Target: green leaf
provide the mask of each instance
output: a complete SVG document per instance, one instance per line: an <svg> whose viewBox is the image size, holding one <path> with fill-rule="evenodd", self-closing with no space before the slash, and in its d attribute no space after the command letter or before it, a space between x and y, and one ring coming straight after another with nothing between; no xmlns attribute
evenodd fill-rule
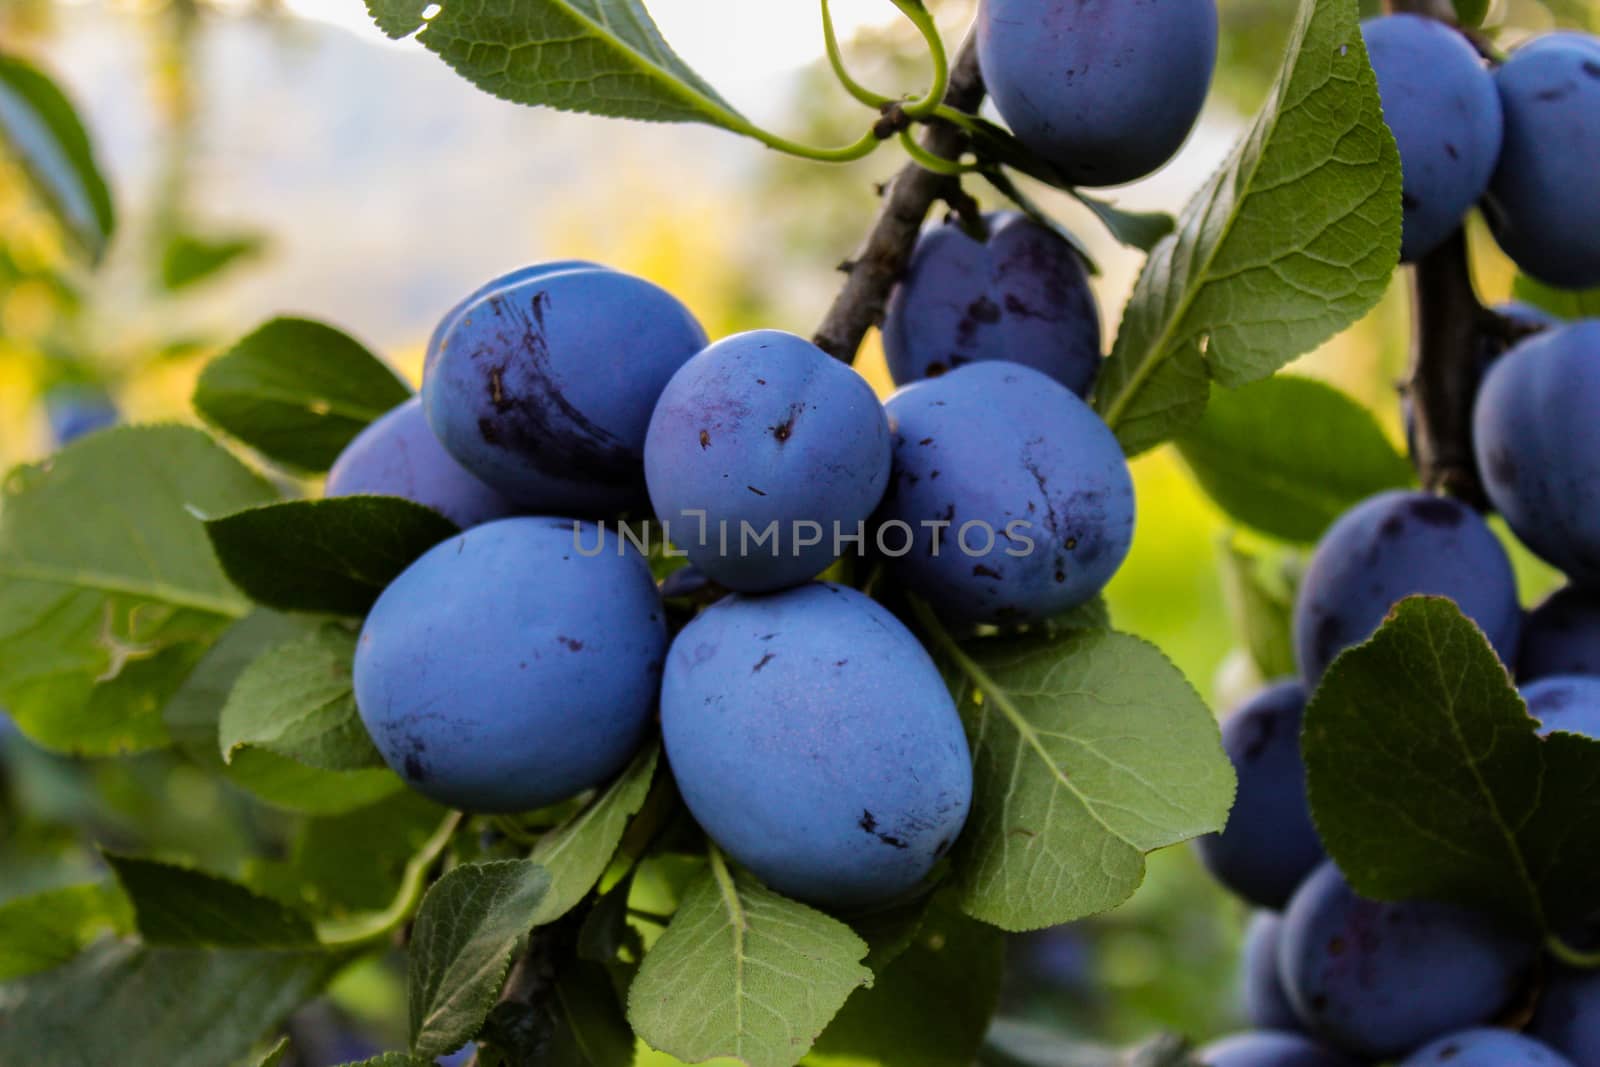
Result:
<svg viewBox="0 0 1600 1067"><path fill-rule="evenodd" d="M630 817L640 810L650 789L659 756L659 745L653 744L637 756L632 763L608 789L565 824L541 838L529 857L549 873L551 885L534 916L534 925L548 924L574 908L600 879L616 850Z"/></svg>
<svg viewBox="0 0 1600 1067"><path fill-rule="evenodd" d="M249 602L228 583L192 510L227 512L272 499L272 489L202 432L175 426L117 428L84 438L41 464L17 468L6 478L0 521L0 698L24 732L42 745L63 751L99 755L157 747L168 743L160 709L202 652L230 621L249 612Z"/></svg>
<svg viewBox="0 0 1600 1067"><path fill-rule="evenodd" d="M555 983L555 998L559 1023L549 1064L571 1063L577 1067L630 1067L635 1062L636 1042L613 984L605 968L585 961L572 961L563 965Z"/></svg>
<svg viewBox="0 0 1600 1067"><path fill-rule="evenodd" d="M340 771L381 768L385 766L358 716L354 697L352 671L357 636L341 626L331 624L273 648L252 662L239 676L219 719L219 743L225 762L246 746L263 748L312 767Z"/></svg>
<svg viewBox="0 0 1600 1067"><path fill-rule="evenodd" d="M410 948L409 979L410 1039L413 1054L422 1057L440 1056L460 1048L475 1035L497 999L510 966L513 951L532 926L533 915L550 887L550 875L530 860L513 860L463 865L452 870L431 887L415 921Z"/></svg>
<svg viewBox="0 0 1600 1067"><path fill-rule="evenodd" d="M189 868L109 852L104 855L133 905L138 933L147 944L177 947L298 948L316 944L317 937L308 917L228 879Z"/></svg>
<svg viewBox="0 0 1600 1067"><path fill-rule="evenodd" d="M431 1059L423 1059L399 1052L389 1052L361 1061L342 1065L342 1067L435 1067L435 1061Z"/></svg>
<svg viewBox="0 0 1600 1067"><path fill-rule="evenodd" d="M1392 446L1370 411L1331 386L1306 378L1280 376L1232 390L1216 390L1202 419L1176 439L1181 454L1207 493L1230 518L1268 535L1295 543L1314 543L1332 522L1359 502L1382 491L1412 485L1415 477L1408 461Z"/></svg>
<svg viewBox="0 0 1600 1067"><path fill-rule="evenodd" d="M744 872L731 873L716 853L710 869L691 886L672 921L645 958L629 992L628 1017L639 1037L652 1047L690 1063L722 1056L734 1057L750 1067L790 1067L798 1063L854 990L871 982L871 973L861 963L869 947L845 924L807 906L775 894Z"/></svg>
<svg viewBox="0 0 1600 1067"><path fill-rule="evenodd" d="M1464 28L1475 28L1481 26L1488 13L1490 5L1490 0L1452 0L1453 6L1458 23Z"/></svg>
<svg viewBox="0 0 1600 1067"><path fill-rule="evenodd" d="M909 947L885 969L879 970L873 987L855 992L816 1044L816 1053L868 1059L881 1067L970 1067L991 1021L998 1000L1005 945L1002 932L962 915L952 900L937 899Z"/></svg>
<svg viewBox="0 0 1600 1067"><path fill-rule="evenodd" d="M316 500L291 501L247 509L207 521L205 527L218 560L233 582L260 605L280 610L363 616L388 584L428 549L460 532L454 524L431 509L397 497L353 496Z"/></svg>
<svg viewBox="0 0 1600 1067"><path fill-rule="evenodd" d="M403 789L402 779L386 770L331 772L307 766L264 749L248 748L236 752L231 763L223 764L219 742L219 716L240 674L257 658L276 645L308 633L316 621L258 611L229 628L196 667L161 713L172 739L189 759L274 807L317 815L333 815L363 808Z"/></svg>
<svg viewBox="0 0 1600 1067"><path fill-rule="evenodd" d="M313 472L326 471L348 443L370 423L411 397L411 389L393 370L360 343L331 326L310 320L279 318L265 324L208 365L198 381L193 398L195 408L208 422L279 463Z"/></svg>
<svg viewBox="0 0 1600 1067"><path fill-rule="evenodd" d="M1560 732L1543 739L1483 633L1447 599L1415 597L1401 602L1371 640L1342 654L1329 669L1307 709L1303 740L1312 812L1328 850L1357 892L1374 899L1436 899L1474 907L1547 932L1559 932L1592 914L1600 894L1600 741Z"/></svg>
<svg viewBox="0 0 1600 1067"><path fill-rule="evenodd" d="M99 936L108 933L127 933L132 927L132 916L127 900L114 882L101 882L64 887L17 898L0 905L0 983L59 966L71 960Z"/></svg>
<svg viewBox="0 0 1600 1067"><path fill-rule="evenodd" d="M105 1067L109 1064L209 1067L240 1060L293 1009L315 994L346 960L332 953L244 951L223 952L150 948L119 941L103 941L66 966L0 987L0 1062L55 1067Z"/></svg>
<svg viewBox="0 0 1600 1067"><path fill-rule="evenodd" d="M1097 385L1095 404L1131 455L1149 448L1198 421L1208 400L1208 378L1232 388L1269 375L1354 322L1380 299L1398 260L1401 219L1401 180L1397 147L1383 120L1375 79L1362 41L1357 0L1302 0L1287 59L1272 96L1229 160L1187 206L1174 233L1154 249L1144 267Z"/></svg>
<svg viewBox="0 0 1600 1067"><path fill-rule="evenodd" d="M1548 286L1524 274L1518 274L1513 283L1513 296L1518 300L1542 309L1564 320L1573 320L1600 317L1600 288L1585 290L1565 290Z"/></svg>
<svg viewBox="0 0 1600 1067"><path fill-rule="evenodd" d="M1202 1067L1189 1051L1187 1042L1175 1036L1161 1035L1133 1049L1117 1049L1074 1041L1036 1024L1001 1018L994 1021L978 1059L979 1067Z"/></svg>
<svg viewBox="0 0 1600 1067"><path fill-rule="evenodd" d="M705 123L748 135L751 125L669 48L641 0L541 0L537 3L485 4L468 0L443 0L417 38L459 74L489 93L512 102L615 117L652 121ZM424 0L367 0L368 12L391 37L405 36L424 26Z"/></svg>
<svg viewBox="0 0 1600 1067"><path fill-rule="evenodd" d="M381 910L393 899L411 859L433 835L447 814L444 808L404 788L385 800L346 814L304 820L294 841L285 877L322 912L341 916Z"/></svg>
<svg viewBox="0 0 1600 1067"><path fill-rule="evenodd" d="M1212 715L1181 673L1151 644L1115 631L1085 630L1059 638L990 639L957 645L939 630L940 643L974 757L975 788L972 813L955 852L956 881L966 913L1004 929L1018 931L1059 924L1112 908L1128 899L1143 880L1146 853L1223 827L1236 785Z"/></svg>
<svg viewBox="0 0 1600 1067"><path fill-rule="evenodd" d="M1163 239L1176 229L1176 221L1166 212L1137 212L1119 208L1113 204L1072 188L1071 193L1077 200L1093 212L1114 238L1124 245L1148 253Z"/></svg>
<svg viewBox="0 0 1600 1067"><path fill-rule="evenodd" d="M213 238L185 231L170 234L162 249L160 268L161 285L168 291L177 291L210 279L228 267L260 255L267 243L260 234L247 233Z"/></svg>
<svg viewBox="0 0 1600 1067"><path fill-rule="evenodd" d="M1225 597L1236 631L1241 635L1260 676L1269 679L1291 676L1297 671L1292 635L1292 619L1295 596L1295 587L1283 558L1265 558L1251 553L1230 538L1220 544L1221 568Z"/></svg>
<svg viewBox="0 0 1600 1067"><path fill-rule="evenodd" d="M19 163L35 190L71 241L91 262L98 263L104 254L116 222L110 192L96 164L88 136L69 100L45 74L18 58L0 53L0 142Z"/></svg>

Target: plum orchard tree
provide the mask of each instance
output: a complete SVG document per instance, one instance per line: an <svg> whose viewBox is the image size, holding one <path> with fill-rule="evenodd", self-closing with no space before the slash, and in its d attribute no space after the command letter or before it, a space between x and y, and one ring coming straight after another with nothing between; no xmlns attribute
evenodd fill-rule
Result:
<svg viewBox="0 0 1600 1067"><path fill-rule="evenodd" d="M1257 1030L1191 1052L1175 1037L1134 1053L1141 1064L1290 1067L1405 1058L1406 1064L1600 1064L1600 995L1590 934L1600 890L1600 532L1594 505L1600 346L1585 285L1600 284L1600 45L1559 33L1504 56L1477 29L1483 4L1415 4L1362 26L1354 0L1302 0L1274 90L1231 154L1178 217L1126 212L1081 189L1135 180L1169 160L1193 127L1211 80L1218 30L1212 0L1096 6L987 0L953 63L921 0L894 0L923 36L934 76L921 96L884 96L851 78L822 5L831 66L865 113L858 141L816 149L754 126L671 52L640 0L368 0L385 32L417 38L471 82L510 101L647 121L706 123L820 164L858 159L893 141L909 155L813 338L766 330L709 342L690 310L652 283L590 262L545 263L493 280L450 311L430 341L420 397L358 342L316 321L269 321L206 368L193 402L213 433L171 424L99 431L8 477L0 528L0 700L38 745L95 758L169 747L293 823L292 859L237 879L152 857L105 852L106 879L0 906L0 1063L182 1065L287 1062L282 1019L352 963L402 946L408 958L409 1046L370 1063L420 1065L469 1047L478 1064L626 1065L641 1042L686 1062L1107 1065L1128 1060L994 1018L1003 935L1115 909L1138 889L1149 852L1194 838L1210 872L1260 910L1246 943L1246 1005ZM1232 519L1289 549L1317 544L1299 583L1236 547L1223 558L1243 639L1270 685L1223 725L1155 646L1115 629L1099 593L1127 556L1136 513L1126 458L1170 441ZM1406 401L1418 479L1360 406L1326 385L1272 375L1370 310L1402 259L1415 265L1417 345ZM89 263L112 237L111 201L71 107L43 74L0 58L0 134ZM1023 179L1068 191L1147 260L1105 356L1086 256L1026 193ZM1463 217L1481 202L1532 306L1485 311L1467 275ZM1505 550L1477 510L1492 502L1517 536L1574 583L1524 621ZM898 392L883 405L846 366L879 323ZM321 500L282 489L327 472ZM1006 126L978 117L987 86ZM283 475L265 480L236 448Z"/></svg>

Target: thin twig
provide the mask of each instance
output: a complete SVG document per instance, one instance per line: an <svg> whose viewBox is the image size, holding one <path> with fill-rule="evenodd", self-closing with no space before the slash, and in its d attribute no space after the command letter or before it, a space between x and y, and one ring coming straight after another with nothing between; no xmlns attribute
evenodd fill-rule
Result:
<svg viewBox="0 0 1600 1067"><path fill-rule="evenodd" d="M916 163L907 164L886 188L883 203L863 245L846 267L848 277L813 338L824 351L845 362L853 361L868 330L881 322L890 292L904 272L923 223L935 202L959 193L959 179L933 173ZM944 101L947 106L966 112L975 112L985 96L974 39L970 34L955 59ZM965 145L964 135L951 124L931 121L921 143L931 155L946 159L958 159Z"/></svg>

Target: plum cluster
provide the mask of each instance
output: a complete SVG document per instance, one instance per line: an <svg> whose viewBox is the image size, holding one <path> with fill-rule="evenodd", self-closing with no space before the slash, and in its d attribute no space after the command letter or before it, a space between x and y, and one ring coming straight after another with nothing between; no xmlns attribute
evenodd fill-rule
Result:
<svg viewBox="0 0 1600 1067"><path fill-rule="evenodd" d="M1528 613L1521 609L1509 556L1482 516L1461 502L1418 492L1386 492L1360 503L1329 527L1309 561L1297 595L1292 629L1300 676L1271 684L1233 713L1223 726L1225 746L1239 773L1238 799L1225 830L1198 842L1201 859L1218 880L1256 909L1245 944L1244 1004L1255 1032L1228 1039L1209 1050L1211 1067L1251 1067L1388 1062L1506 1067L1600 1064L1600 976L1538 961L1537 948L1498 928L1485 917L1427 901L1380 903L1361 899L1325 857L1307 803L1299 739L1307 695L1341 652L1369 637L1400 598L1421 594L1448 597L1477 624L1516 679L1539 730L1600 738L1600 520L1586 503L1600 480L1600 322L1561 323L1548 316L1520 313L1545 329L1488 365L1475 404L1476 455L1488 497L1518 539L1568 576L1569 584ZM1521 1033L1493 1026L1524 1014L1537 988L1537 1007Z"/></svg>
<svg viewBox="0 0 1600 1067"><path fill-rule="evenodd" d="M1600 198L1595 197L1595 173L1600 164L1600 39L1577 33L1550 33L1519 48L1493 72L1472 43L1457 30L1431 18L1402 14L1378 18L1363 24L1364 38L1377 79L1386 122L1398 142L1403 175L1402 261L1415 262L1431 252L1456 230L1474 205L1481 204L1500 247L1528 274L1550 285L1574 289L1600 285Z"/></svg>
<svg viewBox="0 0 1600 1067"><path fill-rule="evenodd" d="M996 217L987 243L935 229L899 295L891 332L949 356L942 375L911 383L882 403L862 377L800 336L764 329L711 342L691 313L668 292L629 274L582 261L537 265L492 281L449 312L428 344L421 394L366 428L331 469L327 493L400 496L438 511L463 529L419 558L384 590L362 627L353 674L359 713L385 761L417 791L464 811L521 812L564 802L615 777L659 728L684 803L711 840L776 890L826 906L854 909L913 892L961 833L973 795L971 752L954 701L931 655L891 610L838 578L883 573L877 586L920 599L957 630L1039 623L1094 598L1126 557L1133 530L1133 486L1116 438L1081 398L1100 362L1098 319L1080 264L1064 240L1025 219ZM996 309L947 315L950 300ZM666 536L649 543L639 533L651 521Z"/></svg>

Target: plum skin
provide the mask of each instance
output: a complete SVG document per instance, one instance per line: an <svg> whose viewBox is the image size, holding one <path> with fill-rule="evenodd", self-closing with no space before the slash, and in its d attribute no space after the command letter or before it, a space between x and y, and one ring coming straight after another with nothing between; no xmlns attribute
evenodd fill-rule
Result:
<svg viewBox="0 0 1600 1067"><path fill-rule="evenodd" d="M1120 445L1102 420L1070 390L1035 369L1004 362L982 362L900 389L886 403L894 439L894 473L879 516L878 545L889 554L888 565L901 582L954 622L1024 622L1058 615L1094 597L1114 575L1132 546L1135 507L1133 485Z"/></svg>
<svg viewBox="0 0 1600 1067"><path fill-rule="evenodd" d="M501 290L512 288L526 282L561 273L585 270L609 270L604 265L586 260L571 259L542 262L519 268L496 277L480 286L467 297L458 302L440 321L432 332L425 350L424 363L424 377L436 360L449 331L471 307L486 297Z"/></svg>
<svg viewBox="0 0 1600 1067"><path fill-rule="evenodd" d="M371 423L346 446L329 471L324 496L380 495L401 497L439 512L463 529L515 514L515 506L462 467L439 444L428 425L419 398L413 397Z"/></svg>
<svg viewBox="0 0 1600 1067"><path fill-rule="evenodd" d="M1402 163L1404 213L1401 261L1414 262L1434 249L1455 231L1486 190L1500 153L1503 130L1500 99L1494 80L1471 44L1457 31L1434 19L1401 13L1369 20L1362 27L1368 54L1377 77L1385 121L1396 138Z"/></svg>
<svg viewBox="0 0 1600 1067"><path fill-rule="evenodd" d="M877 506L889 481L891 455L888 422L871 386L859 374L799 336L768 330L736 335L713 344L686 363L667 384L651 418L644 451L646 480L654 510L667 522L672 540L707 577L734 591L763 592L796 585L816 576L834 561L836 536L854 536ZM777 537L762 548L744 542L745 524L756 538L775 521ZM818 523L818 530L796 528L802 522ZM821 538L816 545L803 544L814 532ZM722 552L722 531L726 531L728 551Z"/></svg>
<svg viewBox="0 0 1600 1067"><path fill-rule="evenodd" d="M1492 366L1476 399L1473 418L1474 444L1479 472L1489 499L1524 545L1567 575L1574 585L1600 591L1600 509L1594 505L1600 488L1600 427L1593 415L1600 407L1600 321L1589 320L1554 329L1520 343Z"/></svg>
<svg viewBox="0 0 1600 1067"><path fill-rule="evenodd" d="M669 654L662 684L661 719L666 752L683 798L700 825L717 844L774 890L819 905L851 909L887 900L913 889L955 842L968 814L972 792L971 757L960 718L937 667L909 630L873 599L840 585L813 583L767 596L731 595L707 609L677 635Z"/></svg>
<svg viewBox="0 0 1600 1067"><path fill-rule="evenodd" d="M603 783L622 769L647 736L667 641L664 614L653 578L641 554L609 533L594 556L598 530L584 526L580 553L578 523L564 518L510 518L477 526L430 549L381 594L361 630L353 671L359 714L385 762L415 789L438 802L472 812L515 812L541 808Z"/></svg>
<svg viewBox="0 0 1600 1067"><path fill-rule="evenodd" d="M1555 675L1583 675L1600 676L1600 601L1591 594L1571 586L1566 586L1553 593L1528 613L1525 619L1517 663L1517 680L1524 683Z"/></svg>
<svg viewBox="0 0 1600 1067"><path fill-rule="evenodd" d="M1299 589L1294 611L1293 635L1303 680L1313 686L1339 652L1370 637L1396 602L1414 594L1450 597L1484 632L1504 662L1513 662L1522 621L1513 571L1505 551L1481 517L1458 501L1418 492L1390 491L1368 498L1341 516L1326 532L1314 552Z"/></svg>
<svg viewBox="0 0 1600 1067"><path fill-rule="evenodd" d="M1312 874L1296 893L1284 917L1279 939L1279 965L1289 999L1309 1031L1348 1052L1374 1060L1400 1056L1439 1036L1486 1021L1512 1001L1534 960L1534 947L1494 927L1485 918L1449 905L1425 902L1374 902L1357 896L1331 861Z"/></svg>
<svg viewBox="0 0 1600 1067"><path fill-rule="evenodd" d="M1443 1037L1418 1050L1401 1062L1400 1067L1519 1067L1574 1067L1573 1063L1546 1045L1532 1038L1506 1030L1486 1027L1468 1030Z"/></svg>
<svg viewBox="0 0 1600 1067"><path fill-rule="evenodd" d="M1502 249L1526 272L1544 283L1563 288L1585 288L1600 284L1600 198L1594 195L1595 174L1600 171L1600 40L1577 32L1545 35L1514 51L1495 76L1504 114L1504 140L1500 160L1484 203L1486 217Z"/></svg>
<svg viewBox="0 0 1600 1067"><path fill-rule="evenodd" d="M1561 969L1547 983L1529 1030L1530 1034L1580 1064L1600 1063L1600 972Z"/></svg>
<svg viewBox="0 0 1600 1067"><path fill-rule="evenodd" d="M1304 1029L1283 986L1278 967L1278 943L1282 918L1272 911L1260 910L1252 915L1247 929L1242 952L1241 997L1245 1017L1252 1027L1261 1030L1296 1032Z"/></svg>
<svg viewBox="0 0 1600 1067"><path fill-rule="evenodd" d="M1300 735L1307 695L1299 680L1287 680L1268 686L1229 716L1222 725L1223 745L1238 775L1238 791L1224 831L1196 838L1195 846L1204 865L1226 888L1260 908L1282 909L1304 878L1326 858L1311 818L1300 746Z"/></svg>
<svg viewBox="0 0 1600 1067"><path fill-rule="evenodd" d="M1521 692L1531 716L1540 722L1542 735L1557 732L1571 733L1600 740L1600 677L1554 675L1523 685Z"/></svg>
<svg viewBox="0 0 1600 1067"><path fill-rule="evenodd" d="M1355 1067L1350 1060L1316 1043L1304 1035L1290 1032L1254 1031L1224 1037L1202 1048L1195 1054L1197 1062L1207 1067Z"/></svg>
<svg viewBox="0 0 1600 1067"><path fill-rule="evenodd" d="M1156 170L1178 151L1197 121L1211 83L1217 53L1218 15L1215 0L982 0L977 23L979 57L986 84L1003 118L1023 144L1055 165L1072 185L1109 186L1131 182Z"/></svg>
<svg viewBox="0 0 1600 1067"><path fill-rule="evenodd" d="M1084 397L1092 387L1102 361L1099 311L1079 254L1064 238L1016 212L987 215L988 239L979 242L953 221L929 229L919 238L905 275L891 294L883 327L883 344L891 377L898 386L932 377L970 362L1008 359L1043 372Z"/></svg>
<svg viewBox="0 0 1600 1067"><path fill-rule="evenodd" d="M429 424L448 452L477 477L529 511L587 517L607 516L643 502L643 448L650 415L671 374L706 345L706 334L686 308L667 292L644 280L603 268L543 275L490 292L463 312L446 332L434 365L424 378L422 394Z"/></svg>

